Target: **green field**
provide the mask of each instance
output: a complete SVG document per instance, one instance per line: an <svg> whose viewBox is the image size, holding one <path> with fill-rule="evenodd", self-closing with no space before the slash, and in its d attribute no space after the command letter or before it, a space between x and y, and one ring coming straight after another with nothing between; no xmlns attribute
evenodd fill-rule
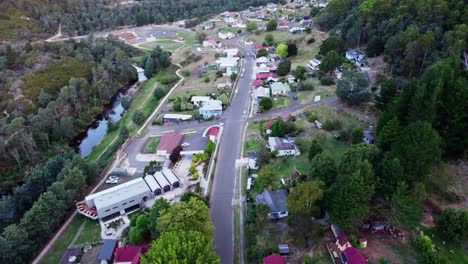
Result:
<svg viewBox="0 0 468 264"><path fill-rule="evenodd" d="M59 263L65 251L68 247L72 241L79 228L83 222L83 220L79 215L73 219L71 223L64 231L43 258L40 263L43 264L55 263Z"/></svg>
<svg viewBox="0 0 468 264"><path fill-rule="evenodd" d="M272 99L273 105L272 109L273 109L281 107L286 107L290 105L291 103L291 101L289 97L281 96L273 98Z"/></svg>
<svg viewBox="0 0 468 264"><path fill-rule="evenodd" d="M157 147L158 146L160 141L160 137L153 137L149 139L145 147L144 148L144 152L147 153L156 153Z"/></svg>
<svg viewBox="0 0 468 264"><path fill-rule="evenodd" d="M260 148L264 143L261 141L246 141L245 143L244 152L248 152L253 151L260 149Z"/></svg>
<svg viewBox="0 0 468 264"><path fill-rule="evenodd" d="M151 42L144 43L139 45L140 48L150 50L154 48L152 47L159 46L163 49L166 50L173 52L178 48L182 46L183 44L179 42L174 41L165 39L161 40L158 40Z"/></svg>
<svg viewBox="0 0 468 264"><path fill-rule="evenodd" d="M99 222L95 220L86 219L84 223L83 228L74 243L76 245L80 245L88 243L102 241L101 234L101 228Z"/></svg>

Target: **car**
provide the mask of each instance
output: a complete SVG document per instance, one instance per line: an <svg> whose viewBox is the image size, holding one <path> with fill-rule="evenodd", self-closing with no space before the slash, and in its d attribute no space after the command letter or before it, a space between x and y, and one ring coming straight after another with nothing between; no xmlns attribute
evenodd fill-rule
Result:
<svg viewBox="0 0 468 264"><path fill-rule="evenodd" d="M190 143L186 142L185 142L181 144L182 147L186 147L190 146Z"/></svg>
<svg viewBox="0 0 468 264"><path fill-rule="evenodd" d="M220 126L223 126L225 124L223 123L219 123Z"/></svg>
<svg viewBox="0 0 468 264"><path fill-rule="evenodd" d="M238 94L238 90L236 88L235 93L236 94Z"/></svg>
<svg viewBox="0 0 468 264"><path fill-rule="evenodd" d="M107 182L105 183L110 184L117 184L118 183L118 179L111 179L113 180L110 179L105 181Z"/></svg>
<svg viewBox="0 0 468 264"><path fill-rule="evenodd" d="M297 95L294 95L293 98L295 100L297 100Z"/></svg>
<svg viewBox="0 0 468 264"><path fill-rule="evenodd" d="M247 112L247 110L245 110L244 109L243 114L246 114Z"/></svg>
<svg viewBox="0 0 468 264"><path fill-rule="evenodd" d="M111 176L107 179L112 180L118 180L119 178L119 177L114 175L112 176Z"/></svg>

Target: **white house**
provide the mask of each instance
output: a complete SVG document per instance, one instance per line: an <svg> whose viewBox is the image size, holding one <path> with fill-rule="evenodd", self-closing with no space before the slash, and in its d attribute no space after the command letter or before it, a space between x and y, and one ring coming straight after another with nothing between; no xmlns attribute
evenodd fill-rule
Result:
<svg viewBox="0 0 468 264"><path fill-rule="evenodd" d="M199 113L203 118L216 117L221 115L222 113L222 102L219 100L210 100L205 102L201 105L203 106L199 108Z"/></svg>
<svg viewBox="0 0 468 264"><path fill-rule="evenodd" d="M226 57L237 57L239 52L239 49L237 48L231 48L227 49L224 49L224 53Z"/></svg>
<svg viewBox="0 0 468 264"><path fill-rule="evenodd" d="M220 43L218 44L216 40L212 39L207 40L203 41L202 46L206 48L210 48L208 47L214 48L218 48L222 46L222 44Z"/></svg>
<svg viewBox="0 0 468 264"><path fill-rule="evenodd" d="M307 65L307 68L312 71L318 71L319 69L319 67L321 63L321 61L316 59L312 59L311 61L310 59Z"/></svg>
<svg viewBox="0 0 468 264"><path fill-rule="evenodd" d="M264 64L261 64L255 68L255 73L258 74L264 73L268 73L270 72L270 68Z"/></svg>
<svg viewBox="0 0 468 264"><path fill-rule="evenodd" d="M239 72L239 68L236 66L230 66L232 67L227 67L226 70L226 74L225 72L224 76L231 76L233 73L238 74Z"/></svg>
<svg viewBox="0 0 468 264"><path fill-rule="evenodd" d="M291 27L293 28L289 29L289 32L293 34L299 33L303 33L305 30L305 28L301 27Z"/></svg>
<svg viewBox="0 0 468 264"><path fill-rule="evenodd" d="M246 24L241 22L238 22L231 27L235 28L239 28L241 29L246 28Z"/></svg>
<svg viewBox="0 0 468 264"><path fill-rule="evenodd" d="M191 101L193 105L197 107L201 106L204 102L211 100L212 99L208 96L192 96Z"/></svg>
<svg viewBox="0 0 468 264"><path fill-rule="evenodd" d="M238 65L238 62L239 58L237 57L228 57L230 58L225 57L221 57L216 60L215 63L218 67L219 68L224 68L236 66Z"/></svg>
<svg viewBox="0 0 468 264"><path fill-rule="evenodd" d="M220 83L218 84L217 87L218 90L225 89L231 89L232 87L232 83L228 81L224 81L226 82Z"/></svg>
<svg viewBox="0 0 468 264"><path fill-rule="evenodd" d="M256 59L256 63L257 65L264 64L270 62L270 59L264 56L263 56L261 57L260 57Z"/></svg>
<svg viewBox="0 0 468 264"><path fill-rule="evenodd" d="M229 31L223 29L218 32L218 37L225 40L228 39L234 38L235 36L235 34Z"/></svg>
<svg viewBox="0 0 468 264"><path fill-rule="evenodd" d="M237 23L237 20L235 18L231 17L226 17L228 18L224 18L224 22L227 24L231 24L232 25Z"/></svg>
<svg viewBox="0 0 468 264"><path fill-rule="evenodd" d="M288 85L280 82L276 82L276 83L271 84L271 92L273 96L278 95L287 95L290 91L291 93L291 89Z"/></svg>
<svg viewBox="0 0 468 264"><path fill-rule="evenodd" d="M356 64L356 66L360 67L365 65L365 55L363 52L356 50L348 50L345 55L348 60Z"/></svg>
<svg viewBox="0 0 468 264"><path fill-rule="evenodd" d="M266 97L270 98L270 89L268 88L263 87L259 87L255 89L255 97L259 99Z"/></svg>
<svg viewBox="0 0 468 264"><path fill-rule="evenodd" d="M296 156L300 155L300 151L297 147L294 142L291 138L270 137L268 139L268 146L271 152L276 151L278 152L277 157L282 156L287 156L292 155Z"/></svg>

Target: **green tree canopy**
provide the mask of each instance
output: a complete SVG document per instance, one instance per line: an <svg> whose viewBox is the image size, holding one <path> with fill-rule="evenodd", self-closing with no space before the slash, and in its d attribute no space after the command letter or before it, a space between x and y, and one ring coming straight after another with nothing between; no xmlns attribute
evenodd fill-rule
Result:
<svg viewBox="0 0 468 264"><path fill-rule="evenodd" d="M278 76L286 76L291 70L291 62L288 60L284 60L286 61L283 61L278 64L277 71Z"/></svg>
<svg viewBox="0 0 468 264"><path fill-rule="evenodd" d="M277 29L277 25L278 25L276 20L275 19L271 19L266 25L267 32L268 31L273 31Z"/></svg>
<svg viewBox="0 0 468 264"><path fill-rule="evenodd" d="M257 30L258 26L256 22L254 21L249 21L251 22L247 23L246 28L247 31L252 32L256 30Z"/></svg>
<svg viewBox="0 0 468 264"><path fill-rule="evenodd" d="M324 41L320 47L320 54L325 55L327 55L329 52L334 51L338 54L340 54L340 55L344 53L345 45L344 40L339 37L334 36L330 36Z"/></svg>
<svg viewBox="0 0 468 264"><path fill-rule="evenodd" d="M267 97L263 97L260 101L259 105L260 109L261 112L270 110L271 109L273 104L271 99Z"/></svg>
<svg viewBox="0 0 468 264"><path fill-rule="evenodd" d="M314 157L323 152L323 148L321 146L318 142L317 140L312 140L312 141L310 145L308 153L308 158L310 162Z"/></svg>
<svg viewBox="0 0 468 264"><path fill-rule="evenodd" d="M437 230L440 235L445 239L451 241L459 242L466 239L468 234L468 212L456 209L448 208L443 211L437 223Z"/></svg>
<svg viewBox="0 0 468 264"><path fill-rule="evenodd" d="M395 192L385 199L386 208L383 210L385 219L391 224L398 227L405 228L412 228L418 226L421 220L422 216L422 205L420 202L413 198L407 184L404 182L400 182L396 188Z"/></svg>
<svg viewBox="0 0 468 264"><path fill-rule="evenodd" d="M278 179L276 173L276 172L272 166L273 165L267 164L262 167L260 171L258 176L257 181L261 189L269 189L271 188L274 189L277 187L278 183Z"/></svg>
<svg viewBox="0 0 468 264"><path fill-rule="evenodd" d="M311 160L310 165L309 178L319 180L324 182L328 186L334 183L337 173L337 169L335 161L329 152L325 151L317 155Z"/></svg>
<svg viewBox="0 0 468 264"><path fill-rule="evenodd" d="M364 73L357 71L345 71L343 74L341 79L337 81L337 86L336 93L339 98L343 101L351 105L358 105L365 102L369 101L371 97L368 80Z"/></svg>
<svg viewBox="0 0 468 264"><path fill-rule="evenodd" d="M285 125L284 121L280 118L277 118L275 122L271 125L271 136L276 137L283 137L285 134Z"/></svg>
<svg viewBox="0 0 468 264"><path fill-rule="evenodd" d="M159 238L152 243L151 248L141 260L141 264L169 264L184 263L202 264L211 263L209 264L221 263L219 258L214 251L212 239L202 232L189 230L189 231L178 230L176 231L165 233Z"/></svg>
<svg viewBox="0 0 468 264"><path fill-rule="evenodd" d="M278 56L278 57L282 58L286 58L288 55L288 46L285 44L281 44L279 45L278 45L276 49L276 53Z"/></svg>
<svg viewBox="0 0 468 264"><path fill-rule="evenodd" d="M287 198L287 204L288 210L294 214L300 215L311 216L320 216L320 208L317 203L322 200L324 193L323 189L324 185L321 181L310 181L308 182L304 182L299 185L293 189Z"/></svg>
<svg viewBox="0 0 468 264"><path fill-rule="evenodd" d="M327 72L332 71L343 63L343 56L337 53L336 51L332 50L326 54L321 63L319 66L320 70L321 71L326 73Z"/></svg>

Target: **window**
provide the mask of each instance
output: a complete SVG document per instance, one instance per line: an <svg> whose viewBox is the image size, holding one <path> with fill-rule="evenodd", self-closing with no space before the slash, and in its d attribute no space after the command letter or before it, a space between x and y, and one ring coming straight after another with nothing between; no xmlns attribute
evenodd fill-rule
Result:
<svg viewBox="0 0 468 264"><path fill-rule="evenodd" d="M127 205L127 201L126 203L123 203L122 206L123 206Z"/></svg>
<svg viewBox="0 0 468 264"><path fill-rule="evenodd" d="M136 200L130 200L129 202L131 203L135 201Z"/></svg>
<svg viewBox="0 0 468 264"><path fill-rule="evenodd" d="M110 210L111 209L107 209L106 211L105 209L105 212L109 212Z"/></svg>
<svg viewBox="0 0 468 264"><path fill-rule="evenodd" d="M115 207L111 208L114 210L118 208L116 205Z"/></svg>

